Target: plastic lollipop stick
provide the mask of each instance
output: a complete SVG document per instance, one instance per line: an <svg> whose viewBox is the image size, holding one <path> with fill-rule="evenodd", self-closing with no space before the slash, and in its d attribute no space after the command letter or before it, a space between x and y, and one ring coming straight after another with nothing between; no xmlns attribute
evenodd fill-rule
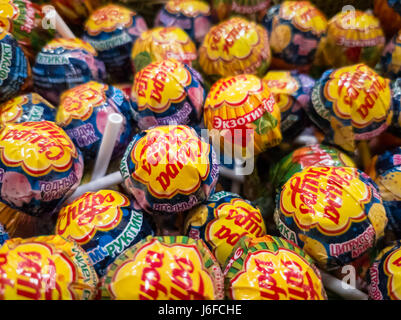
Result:
<svg viewBox="0 0 401 320"><path fill-rule="evenodd" d="M327 273L321 270L320 269L321 276L325 287L339 295L344 298L348 300L368 300L368 295L367 295L361 291L355 288Z"/></svg>
<svg viewBox="0 0 401 320"><path fill-rule="evenodd" d="M91 181L96 180L104 176L108 168L112 153L118 137L122 123L123 123L123 117L117 113L113 113L108 116L106 125L102 140L92 174Z"/></svg>
<svg viewBox="0 0 401 320"><path fill-rule="evenodd" d="M54 6L48 5L47 5L43 7L43 10L46 14L46 16L50 16L54 17L55 21L55 27L58 33L64 38L68 38L70 39L75 38L74 34L65 22L58 13Z"/></svg>

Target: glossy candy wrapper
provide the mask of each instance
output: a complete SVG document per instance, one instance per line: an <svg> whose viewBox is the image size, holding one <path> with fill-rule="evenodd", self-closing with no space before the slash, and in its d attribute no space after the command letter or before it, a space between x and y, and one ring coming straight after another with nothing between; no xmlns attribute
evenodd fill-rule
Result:
<svg viewBox="0 0 401 320"><path fill-rule="evenodd" d="M7 233L4 228L0 223L0 248L4 243L5 241L9 239L8 233Z"/></svg>
<svg viewBox="0 0 401 320"><path fill-rule="evenodd" d="M255 21L261 20L266 13L269 7L273 1L269 0L212 0L212 14L218 21L222 21L231 16L242 16L248 19Z"/></svg>
<svg viewBox="0 0 401 320"><path fill-rule="evenodd" d="M318 56L320 55L321 63L331 67L338 68L359 63L364 63L373 69L380 59L385 43L385 37L379 21L373 14L356 10L354 11L347 11L341 12L334 16L328 23L327 32L327 36L323 38L320 44Z"/></svg>
<svg viewBox="0 0 401 320"><path fill-rule="evenodd" d="M134 73L139 71L152 62L161 61L167 59L172 58L180 62L191 66L193 60L197 59L197 50L194 43L185 31L177 27L174 26L170 27L157 27L143 32L139 38L135 42L131 54L131 59L134 69Z"/></svg>
<svg viewBox="0 0 401 320"><path fill-rule="evenodd" d="M401 4L399 0L374 0L373 3L374 4L373 11L374 15L380 20L381 26L387 37L391 38L394 35L401 29Z"/></svg>
<svg viewBox="0 0 401 320"><path fill-rule="evenodd" d="M370 268L367 276L367 280L369 284L369 300L401 300L401 295L399 282L401 281L400 259L401 257L401 241L398 240L386 247L379 253Z"/></svg>
<svg viewBox="0 0 401 320"><path fill-rule="evenodd" d="M17 124L9 123L0 128L0 151L1 155L0 168L0 201L13 208L33 216L50 216L58 211L65 200L73 193L80 183L83 172L83 162L82 155L65 132L53 122L45 121L38 122L25 122Z"/></svg>
<svg viewBox="0 0 401 320"><path fill-rule="evenodd" d="M0 102L4 102L18 95L20 92L28 87L31 74L29 62L25 54L12 35L0 28L0 62Z"/></svg>
<svg viewBox="0 0 401 320"><path fill-rule="evenodd" d="M85 24L85 29L83 39L91 44L97 51L99 55L99 59L103 61L106 67L109 78L113 81L119 82L128 81L131 75L130 68L130 56L133 44L140 34L148 29L145 20L134 11L118 5L110 4L100 8L93 12Z"/></svg>
<svg viewBox="0 0 401 320"><path fill-rule="evenodd" d="M11 123L19 123L33 121L55 121L56 109L53 105L36 93L30 93L18 96L0 105L0 121L2 124Z"/></svg>
<svg viewBox="0 0 401 320"><path fill-rule="evenodd" d="M381 68L384 75L392 80L401 76L401 31L395 35L393 37L385 47L382 54L380 62L381 62Z"/></svg>
<svg viewBox="0 0 401 320"><path fill-rule="evenodd" d="M33 71L34 87L35 91L54 104L58 105L60 96L64 91L92 80L102 82L105 78L105 68L103 63L98 58L96 50L88 43L77 38L71 39L57 38L48 43L37 56L35 64L32 70Z"/></svg>
<svg viewBox="0 0 401 320"><path fill-rule="evenodd" d="M149 213L159 213L165 215L171 215L178 212L186 211L206 200L213 191L218 178L219 168L215 153L211 145L201 139L196 133L194 129L187 126L180 125L176 126L159 126L142 132L136 135L128 146L120 165L120 170L125 188L134 196L141 207Z"/></svg>
<svg viewBox="0 0 401 320"><path fill-rule="evenodd" d="M195 126L200 124L202 118L203 106L206 96L201 75L194 69L174 59L168 59L150 64L136 74L132 90L131 97L134 102L134 108L138 113L138 125L140 129L147 129L156 125L166 125L173 124Z"/></svg>
<svg viewBox="0 0 401 320"><path fill-rule="evenodd" d="M265 81L253 75L239 75L234 77L229 77L221 79L213 85L208 94L204 107L204 119L205 125L210 131L212 135L217 134L220 138L220 145L222 152L226 142L232 144L234 157L249 157L252 152L256 155L270 147L278 145L282 139L280 128L280 121L281 117L279 107L275 101L274 96L268 87Z"/></svg>
<svg viewBox="0 0 401 320"><path fill-rule="evenodd" d="M282 238L267 235L259 238L253 238L245 237L241 238L233 250L224 268L226 298L232 300L326 300L327 296L322 282L319 270L315 267L314 262L310 256L293 243ZM296 281L290 279L297 279Z"/></svg>
<svg viewBox="0 0 401 320"><path fill-rule="evenodd" d="M149 236L121 254L112 265L108 267L107 273L102 282L102 299L126 300L222 300L224 296L224 280L222 272L216 260L202 240L195 240L184 236L170 237L155 237Z"/></svg>
<svg viewBox="0 0 401 320"><path fill-rule="evenodd" d="M307 75L298 73L294 71L269 71L263 78L267 83L267 85L273 94L276 102L280 108L281 118L280 128L284 139L290 140L299 134L304 129L306 120L305 108L310 102L310 94L314 85L315 80Z"/></svg>
<svg viewBox="0 0 401 320"><path fill-rule="evenodd" d="M189 237L196 239L202 239L206 243L221 266L223 267L232 250L239 240L244 236L255 238L266 235L266 227L259 209L254 207L249 201L244 199L236 194L222 191L213 194L207 201L191 210L186 218L185 229Z"/></svg>
<svg viewBox="0 0 401 320"><path fill-rule="evenodd" d="M99 276L103 276L108 265L112 263L118 255L144 238L149 235L153 235L153 232L148 222L144 217L141 211L136 209L133 202L124 195L116 191L110 190L100 190L96 192L87 192L71 203L63 207L58 216L55 233L65 238L73 240L83 248L89 256L91 262Z"/></svg>
<svg viewBox="0 0 401 320"><path fill-rule="evenodd" d="M86 161L94 161L99 151L109 114L116 113L123 117L123 122L113 152L113 157L121 156L133 135L133 124L131 121L133 117L132 106L130 101L121 90L111 86L93 81L75 87L64 92L61 96L56 118L56 123L65 130L76 146L81 150Z"/></svg>
<svg viewBox="0 0 401 320"><path fill-rule="evenodd" d="M295 69L307 71L313 62L318 46L320 39L325 36L327 27L327 21L325 16L313 5L307 1L284 1L283 3L272 7L263 19L262 23L269 33L269 40L272 53L272 67L276 69Z"/></svg>
<svg viewBox="0 0 401 320"><path fill-rule="evenodd" d="M42 236L25 239L19 238L14 238L7 241L0 248L0 270L2 289L0 292L0 300L93 300L96 296L97 292L98 278L93 268L90 263L89 258L79 245L72 241L68 241L59 236Z"/></svg>
<svg viewBox="0 0 401 320"><path fill-rule="evenodd" d="M309 106L308 115L313 122L324 132L327 141L336 145L347 151L353 152L356 148L355 141L360 140L368 140L378 135L386 130L391 123L393 113L391 109L391 97L390 80L379 76L375 71L363 64L352 65L344 68L327 70L316 83L312 92L312 102Z"/></svg>
<svg viewBox="0 0 401 320"><path fill-rule="evenodd" d="M387 222L386 212L376 185L369 176L355 168L322 166L323 167L307 167L302 171L293 175L283 186L281 193L277 195L274 219L281 234L298 245L315 260L320 267L329 271L334 270L354 261L372 249L383 235Z"/></svg>
<svg viewBox="0 0 401 320"><path fill-rule="evenodd" d="M260 25L239 17L235 17L218 24L212 27L206 35L202 44L199 49L199 64L205 74L210 77L226 77L241 74L256 74L260 76L264 76L270 64L271 55L267 31Z"/></svg>
<svg viewBox="0 0 401 320"><path fill-rule="evenodd" d="M312 145L308 145L297 149L284 157L272 167L269 180L270 180L276 192L280 193L282 186L296 173L300 173L305 167L322 166L347 167L356 167L355 163L349 156L335 148L319 144Z"/></svg>
<svg viewBox="0 0 401 320"><path fill-rule="evenodd" d="M184 1L180 0L169 0L160 11L156 17L154 25L168 27L174 26L183 29L191 38L196 44L200 44L209 30L212 24L211 21L211 9L207 1L187 0Z"/></svg>

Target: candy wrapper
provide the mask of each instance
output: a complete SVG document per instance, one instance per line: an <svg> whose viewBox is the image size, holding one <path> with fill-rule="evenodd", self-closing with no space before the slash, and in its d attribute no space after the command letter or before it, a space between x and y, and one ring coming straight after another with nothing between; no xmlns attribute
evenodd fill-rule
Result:
<svg viewBox="0 0 401 320"><path fill-rule="evenodd" d="M97 292L98 278L91 264L87 255L75 242L66 240L59 236L43 236L25 239L15 238L6 241L0 249L0 273L2 281L2 288L0 295L0 300L93 300L96 296Z"/></svg>
<svg viewBox="0 0 401 320"><path fill-rule="evenodd" d="M230 16L242 16L250 20L256 21L260 21L266 13L269 7L273 1L269 0L212 0L212 14L218 21L222 21L226 19Z"/></svg>
<svg viewBox="0 0 401 320"><path fill-rule="evenodd" d="M132 90L131 97L134 102L134 107L138 114L138 124L139 128L144 130L156 125L166 125L173 124L195 126L200 124L203 110L203 105L206 97L206 93L203 86L203 80L200 74L192 68L174 59L167 59L149 65L136 74Z"/></svg>
<svg viewBox="0 0 401 320"><path fill-rule="evenodd" d="M18 96L0 105L0 121L2 124L11 123L19 123L33 121L55 121L56 109L53 105L39 95L40 94L33 93L30 93Z"/></svg>
<svg viewBox="0 0 401 320"><path fill-rule="evenodd" d="M364 63L373 69L380 59L381 54L385 44L385 37L379 21L372 13L356 10L354 11L344 11L337 14L328 22L327 33L327 37L323 38L320 44L317 55L321 54L322 63L334 68L338 68L359 63Z"/></svg>
<svg viewBox="0 0 401 320"><path fill-rule="evenodd" d="M401 28L401 4L399 0L374 0L373 3L374 4L373 11L374 15L380 20L381 27L382 27L386 35L390 38L398 32Z"/></svg>
<svg viewBox="0 0 401 320"><path fill-rule="evenodd" d="M401 31L394 35L393 37L386 46L383 51L380 62L381 62L381 67L383 72L386 77L393 79L397 78L401 76Z"/></svg>
<svg viewBox="0 0 401 320"><path fill-rule="evenodd" d="M131 60L133 67L134 73L139 71L152 62L160 61L171 58L175 59L180 62L192 66L192 61L197 59L197 50L195 45L187 33L180 28L172 26L173 27L157 27L143 32L139 38L135 42L131 54Z"/></svg>
<svg viewBox="0 0 401 320"><path fill-rule="evenodd" d="M240 158L245 158L251 156L256 155L270 147L278 145L282 139L280 128L280 121L281 117L279 107L276 103L273 95L265 82L256 76L252 75L238 75L238 76L223 78L216 82L209 91L204 107L204 121L212 136L215 135L220 139L220 150L227 152L226 144L230 145L234 156Z"/></svg>
<svg viewBox="0 0 401 320"><path fill-rule="evenodd" d="M367 277L369 285L369 300L401 300L401 296L400 287L398 283L401 279L400 265L401 257L401 241L398 240L391 245L383 249L377 256L370 269Z"/></svg>
<svg viewBox="0 0 401 320"><path fill-rule="evenodd" d="M314 266L314 262L310 256L293 243L282 238L266 235L266 236L253 239L248 237L241 238L231 253L230 258L227 262L224 269L226 297L231 300L326 300L327 298L320 274L319 270Z"/></svg>
<svg viewBox="0 0 401 320"><path fill-rule="evenodd" d="M235 17L218 24L212 27L206 35L202 44L199 49L199 64L205 74L210 77L227 77L246 73L264 76L270 64L271 56L268 35L263 26L239 17Z"/></svg>
<svg viewBox="0 0 401 320"><path fill-rule="evenodd" d="M269 71L263 78L266 82L270 90L273 94L276 102L280 108L281 118L280 128L284 139L287 140L291 140L296 136L304 129L307 118L304 110L310 102L310 94L315 83L315 80L307 75L298 73L294 71Z"/></svg>
<svg viewBox="0 0 401 320"><path fill-rule="evenodd" d="M196 133L194 129L187 126L179 125L177 126L159 126L142 132L136 135L128 147L121 162L120 170L125 188L135 197L139 205L146 211L150 213L155 212L166 215L171 215L178 212L186 211L206 200L213 191L218 178L219 168L217 158L211 145L201 139Z"/></svg>
<svg viewBox="0 0 401 320"><path fill-rule="evenodd" d="M30 85L31 71L29 62L24 53L12 35L0 28L0 59L0 103L12 98L16 96Z"/></svg>
<svg viewBox="0 0 401 320"><path fill-rule="evenodd" d="M88 43L77 38L71 39L57 38L48 43L37 56L33 71L34 87L35 91L48 100L58 106L61 93L68 89L92 80L102 82L105 78L105 68L103 62L98 59L96 50Z"/></svg>
<svg viewBox="0 0 401 320"><path fill-rule="evenodd" d="M355 162L346 154L333 147L320 144L315 144L299 148L287 155L274 165L269 175L269 179L273 186L274 190L279 193L283 185L295 174L301 172L304 168L318 166L349 167L357 168Z"/></svg>
<svg viewBox="0 0 401 320"><path fill-rule="evenodd" d="M56 118L56 124L63 128L75 144L82 152L85 160L89 162L93 161L98 153L109 115L115 113L119 114L123 117L123 121L120 132L113 150L113 157L120 157L124 152L133 135L132 119L133 115L131 111L132 107L130 100L125 96L121 90L111 86L93 81L91 81L75 87L64 92L61 96Z"/></svg>
<svg viewBox="0 0 401 320"><path fill-rule="evenodd" d="M259 209L254 207L249 201L242 198L236 194L222 191L213 194L207 201L191 210L186 218L185 227L186 232L191 238L204 240L221 266L223 267L233 248L241 238L245 236L255 238L262 236L266 234L266 227Z"/></svg>
<svg viewBox="0 0 401 320"><path fill-rule="evenodd" d="M59 210L63 202L73 193L80 183L83 172L83 161L81 153L75 146L66 133L53 122L45 121L38 122L25 122L17 124L9 123L0 128L0 201L13 208L34 216L50 216Z"/></svg>
<svg viewBox="0 0 401 320"><path fill-rule="evenodd" d="M195 240L184 236L172 237L153 237L149 236L121 254L113 264L109 266L107 273L102 282L102 299L126 300L222 300L224 296L224 279L218 263L202 240Z"/></svg>
<svg viewBox="0 0 401 320"><path fill-rule="evenodd" d="M0 248L4 243L5 241L9 239L8 233L7 233L4 228L0 223Z"/></svg>
<svg viewBox="0 0 401 320"><path fill-rule="evenodd" d="M131 78L131 73L127 67L130 65L130 56L133 44L143 31L147 31L147 26L143 17L139 16L136 12L115 4L109 4L100 8L93 12L85 24L85 29L83 39L88 42L96 49L99 54L99 59L103 61L106 67L110 81L117 82L122 82L127 81Z"/></svg>
<svg viewBox="0 0 401 320"><path fill-rule="evenodd" d="M311 120L324 132L326 141L334 144L342 148L346 151L354 152L356 145L355 141L362 140L368 140L384 132L391 123L393 113L391 109L391 95L390 80L382 77L366 65L362 64L355 65L332 70L327 70L316 83L312 91L312 102L309 106L307 113Z"/></svg>
<svg viewBox="0 0 401 320"><path fill-rule="evenodd" d="M212 24L211 21L211 9L207 1L187 0L184 1L180 0L169 0L159 12L155 20L155 26L161 26L168 27L175 26L184 30L196 44L201 44L205 36L209 30Z"/></svg>
<svg viewBox="0 0 401 320"><path fill-rule="evenodd" d="M307 1L284 1L281 5L272 6L262 21L269 34L270 45L272 52L272 67L276 69L297 69L301 71L308 71L314 59L320 39L326 35L327 23L326 17L317 8Z"/></svg>
<svg viewBox="0 0 401 320"><path fill-rule="evenodd" d="M71 203L63 207L58 216L55 233L65 238L73 240L83 248L87 253L93 266L100 277L104 276L106 268L115 260L118 255L144 238L149 235L153 235L153 231L141 211L136 210L133 203L124 195L116 191L110 190L102 190L95 192L87 192Z"/></svg>
<svg viewBox="0 0 401 320"><path fill-rule="evenodd" d="M284 185L276 200L276 210L273 217L279 230L284 237L296 243L318 263L319 267L329 271L337 269L359 258L374 247L383 236L387 221L386 212L376 186L372 179L364 173L355 168L347 167L335 167L324 166L320 167L307 167L302 171L293 175Z"/></svg>

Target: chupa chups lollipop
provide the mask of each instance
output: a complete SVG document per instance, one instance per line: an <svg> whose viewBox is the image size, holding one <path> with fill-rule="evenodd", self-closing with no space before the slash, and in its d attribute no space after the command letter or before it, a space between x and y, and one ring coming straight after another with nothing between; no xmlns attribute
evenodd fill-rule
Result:
<svg viewBox="0 0 401 320"><path fill-rule="evenodd" d="M168 27L175 26L184 30L196 44L201 44L205 36L212 25L211 20L211 11L210 6L207 1L189 0L169 0L159 12L156 17L154 25Z"/></svg>
<svg viewBox="0 0 401 320"><path fill-rule="evenodd" d="M269 177L275 191L279 193L283 185L296 173L301 172L304 168L316 166L350 167L356 168L356 164L348 155L333 147L320 144L315 144L309 145L297 149L283 158L273 166L270 172Z"/></svg>
<svg viewBox="0 0 401 320"><path fill-rule="evenodd" d="M386 212L376 185L369 176L355 168L343 167L322 166L320 167L308 167L295 174L285 183L276 199L276 209L274 215L275 222L281 234L298 245L315 260L320 267L329 271L334 270L354 261L371 250L383 236L387 223Z"/></svg>
<svg viewBox="0 0 401 320"><path fill-rule="evenodd" d="M311 65L313 61L321 38L326 35L327 23L326 17L313 5L308 1L284 1L284 2L269 9L262 22L269 34L269 41L272 52L272 67L276 69L295 69L307 71Z"/></svg>
<svg viewBox="0 0 401 320"><path fill-rule="evenodd" d="M94 300L97 294L99 281L94 269L91 264L88 256L78 244L57 236L42 236L25 239L15 238L8 240L0 247L0 273L2 281L2 288L0 295L0 300Z"/></svg>
<svg viewBox="0 0 401 320"><path fill-rule="evenodd" d="M29 62L24 53L12 35L5 31L4 29L0 28L0 103L17 96L20 92L28 88L30 84L31 72Z"/></svg>
<svg viewBox="0 0 401 320"><path fill-rule="evenodd" d="M344 11L339 13L329 20L327 28L327 35L321 42L318 55L321 54L322 63L334 68L338 68L359 63L364 63L373 69L379 60L385 45L385 37L379 21L372 13L356 10L354 11Z"/></svg>
<svg viewBox="0 0 401 320"><path fill-rule="evenodd" d="M202 110L206 95L203 85L203 80L200 74L192 68L174 59L169 59L151 63L136 74L132 88L131 97L134 102L134 108L138 113L138 124L139 128L144 130L156 125L166 125L173 124L195 126L200 124L202 117Z"/></svg>
<svg viewBox="0 0 401 320"><path fill-rule="evenodd" d="M384 75L392 80L401 76L401 31L394 35L384 49L380 60L381 64L380 65Z"/></svg>
<svg viewBox="0 0 401 320"><path fill-rule="evenodd" d="M120 157L124 152L133 135L132 110L132 106L130 100L125 96L121 90L112 86L93 81L91 81L65 91L61 96L56 118L57 125L64 129L75 144L82 152L85 160L90 161L95 159L99 150L109 114L116 113L123 117L123 122L113 152L113 157Z"/></svg>
<svg viewBox="0 0 401 320"><path fill-rule="evenodd" d="M227 153L226 148L228 143L232 148L232 153L234 157L241 158L248 157L253 154L257 155L268 148L278 145L282 139L280 128L280 121L281 117L279 108L275 101L274 96L265 82L256 76L247 74L229 77L218 80L212 87L209 92L204 107L204 118L205 126L209 129L212 136L215 135L220 138L220 148Z"/></svg>
<svg viewBox="0 0 401 320"><path fill-rule="evenodd" d="M401 300L401 295L399 283L401 280L401 271L400 267L401 255L401 241L397 240L390 245L384 248L376 257L369 270L367 277L369 300Z"/></svg>
<svg viewBox="0 0 401 320"><path fill-rule="evenodd" d="M184 236L170 237L155 237L149 236L125 251L108 267L106 276L102 279L102 299L127 300L222 300L224 296L224 278L219 265L207 247L202 240L195 240Z"/></svg>
<svg viewBox="0 0 401 320"><path fill-rule="evenodd" d="M230 300L326 300L327 298L319 270L315 266L312 258L292 242L288 241L282 238L267 235L256 238L242 237L232 251L224 267L225 285L225 290L226 298Z"/></svg>
<svg viewBox="0 0 401 320"><path fill-rule="evenodd" d="M355 141L362 141L364 146L365 142L375 137L386 130L391 123L393 112L391 106L391 95L390 80L380 76L373 70L364 64L355 65L336 69L327 70L316 83L312 91L312 103L309 104L307 113L310 118L315 124L319 128L324 132L326 141L340 147L346 151L354 152L357 146ZM370 160L366 153L360 152L365 168L367 167ZM362 144L358 143L358 148ZM366 148L360 148L363 151Z"/></svg>
<svg viewBox="0 0 401 320"><path fill-rule="evenodd" d="M33 216L50 216L59 210L64 201L73 193L80 183L83 172L83 161L81 153L75 146L66 133L53 122L45 121L38 122L8 123L0 128L0 178L0 201L13 208Z"/></svg>
<svg viewBox="0 0 401 320"><path fill-rule="evenodd" d="M280 108L281 118L280 126L283 137L284 140L291 140L296 136L304 129L307 118L305 112L305 108L310 102L310 95L315 82L315 80L307 75L292 71L269 71L263 78L266 82L270 90L273 94L276 102Z"/></svg>
<svg viewBox="0 0 401 320"><path fill-rule="evenodd" d="M88 43L77 38L69 39L61 38L57 38L47 44L36 57L36 61L32 69L33 73L34 87L35 91L48 100L58 106L61 93L68 89L92 80L97 81L103 81L105 78L105 68L103 62L98 59L96 50Z"/></svg>
<svg viewBox="0 0 401 320"><path fill-rule="evenodd" d="M134 73L139 71L150 63L167 59L172 58L180 62L191 66L193 61L197 58L197 50L195 45L187 33L180 28L173 26L171 27L157 27L143 32L139 38L135 42L131 54L131 60L134 69Z"/></svg>
<svg viewBox="0 0 401 320"><path fill-rule="evenodd" d="M212 27L205 37L203 42L198 51L199 57L199 64L204 73L209 77L226 77L241 74L255 74L259 76L264 76L270 64L271 56L268 34L263 26L239 17L234 17Z"/></svg>
<svg viewBox="0 0 401 320"><path fill-rule="evenodd" d="M5 241L9 239L8 233L7 233L4 228L0 223L0 248L4 243Z"/></svg>
<svg viewBox="0 0 401 320"><path fill-rule="evenodd" d="M121 193L111 190L100 190L96 192L87 192L64 207L59 212L55 229L55 233L65 238L73 240L83 248L89 256L91 262L99 276L103 276L108 265L112 263L118 255L144 238L149 235L153 235L153 231L141 211L136 210L131 200Z"/></svg>
<svg viewBox="0 0 401 320"><path fill-rule="evenodd" d="M56 109L53 105L36 93L30 93L21 95L14 98L5 102L0 105L0 124L13 123L17 123L33 121L55 121Z"/></svg>
<svg viewBox="0 0 401 320"><path fill-rule="evenodd" d="M147 31L147 26L143 17L139 16L136 12L122 6L113 4L109 4L94 11L85 23L83 39L91 44L97 51L99 55L99 59L103 61L107 70L109 78L115 82L121 82L128 81L131 76L130 68L127 67L130 65L130 56L133 44L143 31Z"/></svg>
<svg viewBox="0 0 401 320"><path fill-rule="evenodd" d="M224 20L230 16L239 16L239 15L254 21L258 21L262 19L265 14L266 14L267 10L273 1L269 0L212 0L212 15L219 21Z"/></svg>
<svg viewBox="0 0 401 320"><path fill-rule="evenodd" d="M121 163L120 170L125 188L135 197L139 205L150 214L157 213L168 215L186 211L206 200L213 191L218 178L219 168L216 156L211 145L200 138L192 127L180 125L174 126L158 126L140 133L135 136L127 148Z"/></svg>
<svg viewBox="0 0 401 320"><path fill-rule="evenodd" d="M242 198L236 194L222 191L215 193L205 202L191 210L186 218L184 230L191 238L204 240L222 267L223 267L233 248L241 238L245 236L255 238L262 236L266 234L266 227L259 209L254 207L249 201Z"/></svg>
<svg viewBox="0 0 401 320"><path fill-rule="evenodd" d="M401 28L401 2L398 0L374 0L373 3L374 4L373 9L374 14L380 21L381 26L387 37L390 38L398 32Z"/></svg>

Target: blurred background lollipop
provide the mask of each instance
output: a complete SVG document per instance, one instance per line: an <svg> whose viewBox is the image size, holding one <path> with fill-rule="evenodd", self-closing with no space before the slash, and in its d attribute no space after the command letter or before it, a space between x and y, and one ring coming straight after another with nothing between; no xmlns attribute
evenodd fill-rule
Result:
<svg viewBox="0 0 401 320"><path fill-rule="evenodd" d="M391 79L397 78L401 76L401 31L394 35L384 48L380 61L380 65L383 75Z"/></svg>
<svg viewBox="0 0 401 320"><path fill-rule="evenodd" d="M273 0L212 0L212 14L215 20L222 21L226 19L231 16L242 16L250 20L255 21L260 21L266 13L268 8L273 4Z"/></svg>
<svg viewBox="0 0 401 320"><path fill-rule="evenodd" d="M401 2L398 0L373 0L373 11L375 16L379 18L382 27L387 37L390 38L396 34L401 28Z"/></svg>

